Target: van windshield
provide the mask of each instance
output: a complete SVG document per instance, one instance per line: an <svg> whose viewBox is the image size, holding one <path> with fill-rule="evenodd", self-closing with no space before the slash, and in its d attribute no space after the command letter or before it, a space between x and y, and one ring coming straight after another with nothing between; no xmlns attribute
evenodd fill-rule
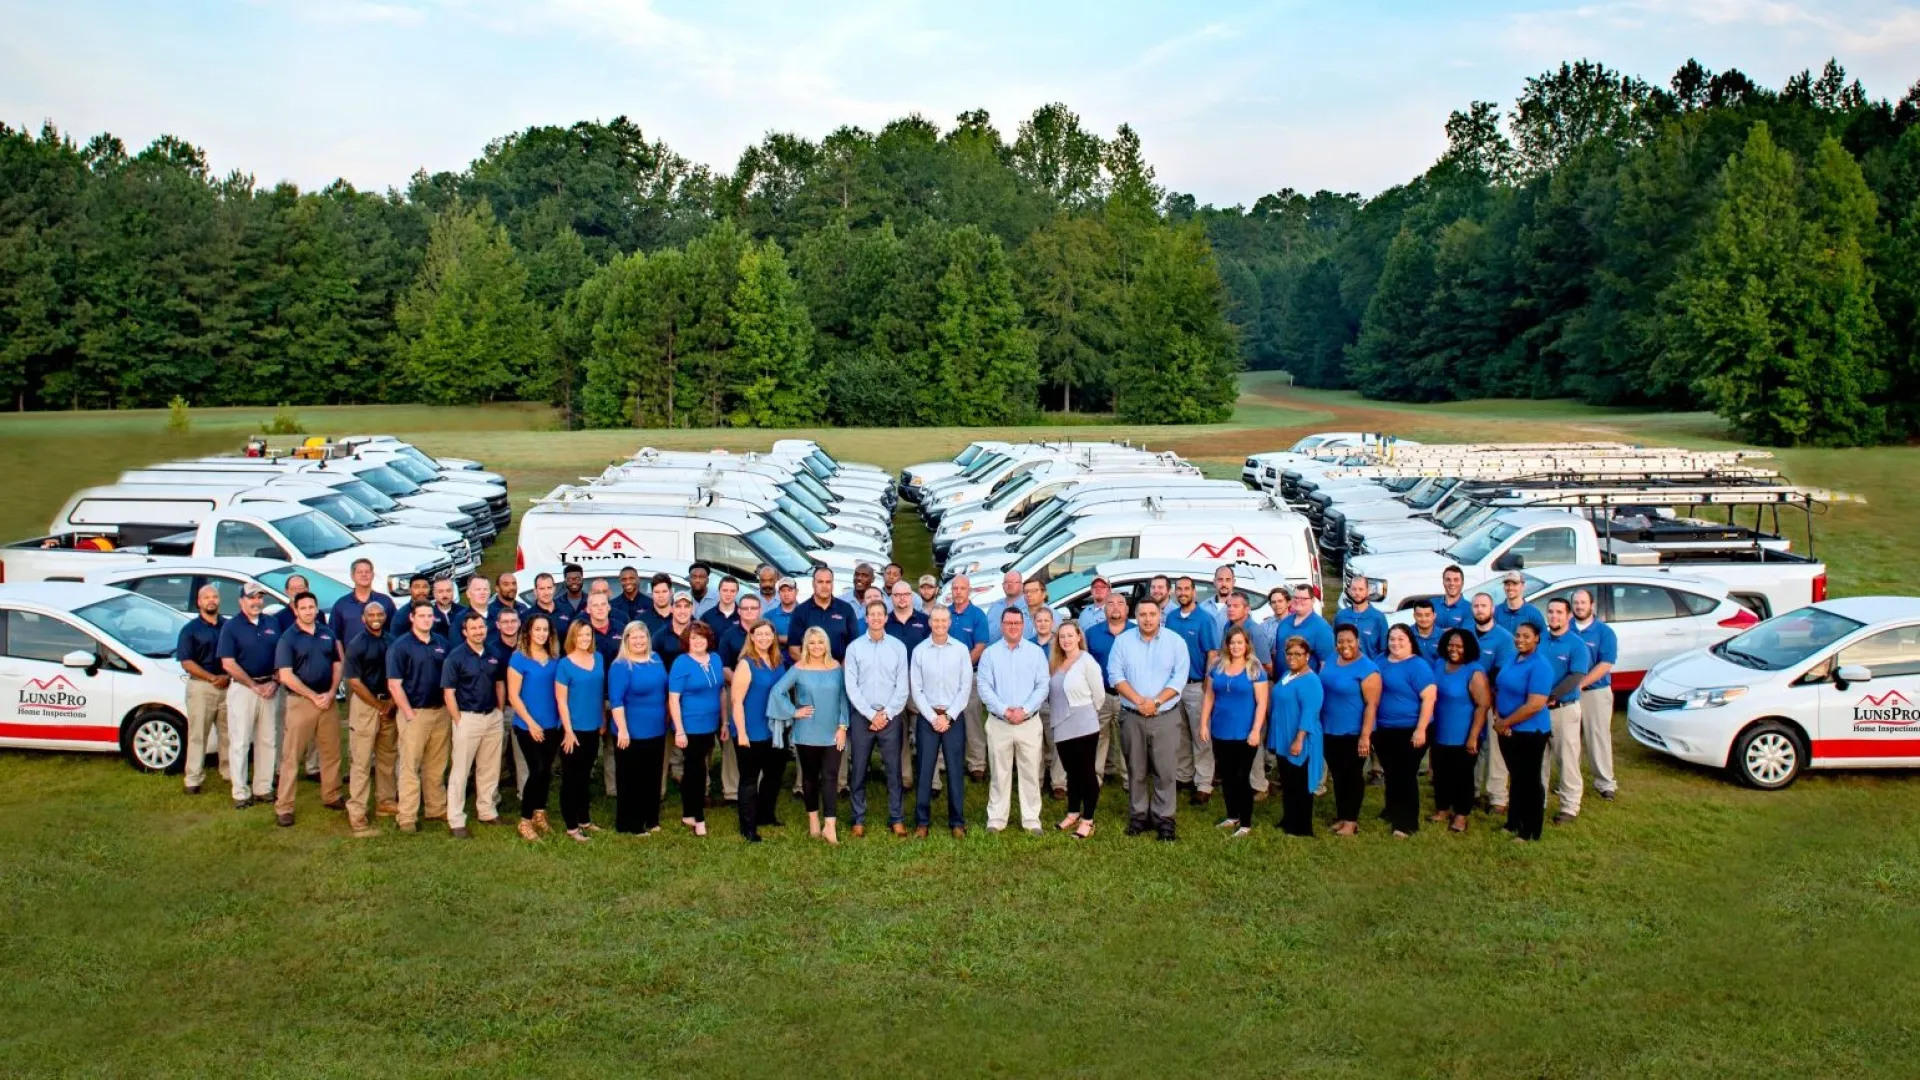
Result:
<svg viewBox="0 0 1920 1080"><path fill-rule="evenodd" d="M788 539L790 543L802 549L818 546L819 539L782 511L774 507L763 512L763 519Z"/></svg>
<svg viewBox="0 0 1920 1080"><path fill-rule="evenodd" d="M383 524L380 518L359 503L343 494L331 491L324 495L316 495L300 500L301 504L319 511L348 529L355 530L378 527Z"/></svg>
<svg viewBox="0 0 1920 1080"><path fill-rule="evenodd" d="M805 555L774 530L762 527L747 534L744 539L765 561L772 564L785 576L798 577L811 571L811 564Z"/></svg>
<svg viewBox="0 0 1920 1080"><path fill-rule="evenodd" d="M438 472L441 468L438 462L411 445L397 447L398 453L417 464L421 466Z"/></svg>
<svg viewBox="0 0 1920 1080"><path fill-rule="evenodd" d="M1038 481L1029 471L1008 482L1004 482L1002 486L983 502L985 509L1000 509L1037 485Z"/></svg>
<svg viewBox="0 0 1920 1080"><path fill-rule="evenodd" d="M272 525L305 557L318 558L359 545L359 541L332 519L313 510L275 520Z"/></svg>
<svg viewBox="0 0 1920 1080"><path fill-rule="evenodd" d="M1423 510L1433 507L1455 486L1456 482L1452 480L1430 480L1428 488L1411 492L1405 502L1413 508Z"/></svg>
<svg viewBox="0 0 1920 1080"><path fill-rule="evenodd" d="M255 575L260 582L283 594L288 592L287 585L288 579L297 573L308 581L308 590L314 594L323 614L330 612L337 601L351 592L351 587L333 578L310 569L298 567L292 564L284 564Z"/></svg>
<svg viewBox="0 0 1920 1080"><path fill-rule="evenodd" d="M1071 529L1061 528L1044 538L1023 546L1028 553L1018 560L1011 569L1019 573L1022 578L1027 577L1049 560L1053 554L1072 546L1075 538Z"/></svg>
<svg viewBox="0 0 1920 1080"><path fill-rule="evenodd" d="M790 481L779 486L779 490L783 491L795 501L817 515L823 515L829 512L828 508L824 502L818 499L802 485Z"/></svg>
<svg viewBox="0 0 1920 1080"><path fill-rule="evenodd" d="M335 489L350 497L377 514L390 513L400 509L400 505L383 493L359 479L334 484Z"/></svg>
<svg viewBox="0 0 1920 1080"><path fill-rule="evenodd" d="M817 537L825 534L832 527L823 519L791 496L783 495L776 498L776 506L787 515Z"/></svg>
<svg viewBox="0 0 1920 1080"><path fill-rule="evenodd" d="M834 495L809 473L803 470L798 470L793 475L793 481L799 485L823 503L830 503L834 501Z"/></svg>
<svg viewBox="0 0 1920 1080"><path fill-rule="evenodd" d="M1453 562L1463 565L1473 565L1481 563L1502 543L1519 531L1518 527L1503 521L1495 520L1484 525L1470 533L1444 552Z"/></svg>
<svg viewBox="0 0 1920 1080"><path fill-rule="evenodd" d="M364 468L355 475L380 492L395 499L414 496L422 494L422 489L393 469L386 466Z"/></svg>
<svg viewBox="0 0 1920 1080"><path fill-rule="evenodd" d="M439 478L437 471L425 467L403 456L396 454L384 461L384 465L412 481L423 484Z"/></svg>
<svg viewBox="0 0 1920 1080"><path fill-rule="evenodd" d="M993 452L977 459L958 474L959 479L963 481L972 481L977 479L1000 464L1008 460L1007 456L997 452Z"/></svg>
<svg viewBox="0 0 1920 1080"><path fill-rule="evenodd" d="M967 466L979 456L983 448L977 444L970 444L965 448L953 459L952 463L963 468Z"/></svg>

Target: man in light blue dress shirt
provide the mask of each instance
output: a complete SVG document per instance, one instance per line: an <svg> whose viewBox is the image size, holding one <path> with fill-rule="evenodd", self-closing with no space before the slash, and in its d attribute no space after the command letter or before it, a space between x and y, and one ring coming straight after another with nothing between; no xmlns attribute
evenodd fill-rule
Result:
<svg viewBox="0 0 1920 1080"><path fill-rule="evenodd" d="M1130 815L1127 833L1131 836L1154 830L1162 840L1174 840L1177 756L1184 728L1179 701L1188 680L1189 652L1186 640L1163 628L1160 606L1149 597L1136 605L1136 627L1118 636L1108 657L1107 679L1121 700L1121 732L1128 759Z"/></svg>
<svg viewBox="0 0 1920 1080"><path fill-rule="evenodd" d="M876 601L865 608L866 634L847 645L844 677L850 707L849 742L850 755L849 782L854 837L864 836L867 776L873 751L877 744L886 778L890 829L897 835L905 836L901 763L903 717L908 695L908 654L902 642L886 632L887 608Z"/></svg>
<svg viewBox="0 0 1920 1080"><path fill-rule="evenodd" d="M1023 829L1040 836L1041 797L1040 786L1044 739L1039 711L1046 700L1049 688L1048 660L1042 648L1024 638L1025 614L1009 607L1000 614L1001 639L985 648L978 667L977 690L985 711L989 762L988 832L997 834L1007 826L1011 788L1017 778Z"/></svg>
<svg viewBox="0 0 1920 1080"><path fill-rule="evenodd" d="M925 838L929 833L933 779L937 767L943 760L947 776L948 826L956 838L964 837L964 763L966 736L964 713L973 696L974 678L971 647L950 635L952 614L945 606L935 605L928 610L929 637L912 651L909 668L910 692L916 718L916 823L915 836Z"/></svg>

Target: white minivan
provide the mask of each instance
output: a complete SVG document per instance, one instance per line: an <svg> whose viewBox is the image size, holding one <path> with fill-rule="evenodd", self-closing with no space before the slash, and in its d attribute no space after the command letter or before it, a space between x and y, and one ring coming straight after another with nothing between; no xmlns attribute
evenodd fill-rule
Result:
<svg viewBox="0 0 1920 1080"><path fill-rule="evenodd" d="M637 558L700 561L743 580L752 580L760 563L772 564L782 575L799 579L811 572L814 562L779 530L760 517L736 510L647 506L542 505L522 514L515 567L576 563L590 573L606 566L618 567ZM835 568L837 578L851 581L851 567Z"/></svg>
<svg viewBox="0 0 1920 1080"><path fill-rule="evenodd" d="M185 616L144 597L106 586L67 582L0 586L0 746L36 749L117 752L142 771L165 772L180 768L185 751L185 674L173 657Z"/></svg>

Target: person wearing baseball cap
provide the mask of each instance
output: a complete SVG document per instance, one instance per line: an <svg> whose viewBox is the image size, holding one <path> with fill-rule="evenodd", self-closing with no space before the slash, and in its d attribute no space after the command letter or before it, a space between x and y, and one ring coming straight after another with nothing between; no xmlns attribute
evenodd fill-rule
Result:
<svg viewBox="0 0 1920 1080"><path fill-rule="evenodd" d="M1112 591L1111 582L1103 576L1096 576L1090 584L1090 595L1087 603L1078 616L1078 621L1083 629L1106 621L1106 602Z"/></svg>
<svg viewBox="0 0 1920 1080"><path fill-rule="evenodd" d="M798 600L798 586L794 579L782 576L777 583L774 599L763 603L760 617L773 625L784 643Z"/></svg>
<svg viewBox="0 0 1920 1080"><path fill-rule="evenodd" d="M933 574L923 574L917 580L915 589L920 601L921 610L928 610L937 600L940 586L939 579Z"/></svg>
<svg viewBox="0 0 1920 1080"><path fill-rule="evenodd" d="M1532 625L1543 639L1547 632L1547 625L1545 617L1541 610L1524 599L1524 591L1527 581L1526 577L1518 571L1509 571L1500 578L1505 597L1504 602L1495 605L1494 622L1511 634L1521 625Z"/></svg>

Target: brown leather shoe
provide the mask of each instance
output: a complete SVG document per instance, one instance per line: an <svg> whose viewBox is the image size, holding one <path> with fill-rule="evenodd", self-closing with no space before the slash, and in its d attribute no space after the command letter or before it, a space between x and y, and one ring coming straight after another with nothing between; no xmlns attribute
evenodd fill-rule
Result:
<svg viewBox="0 0 1920 1080"><path fill-rule="evenodd" d="M376 811L376 816L385 817L397 817L398 807L397 803L389 802L385 802L377 804Z"/></svg>
<svg viewBox="0 0 1920 1080"><path fill-rule="evenodd" d="M552 830L546 810L535 810L532 818L532 822L536 830L543 835L547 834Z"/></svg>
<svg viewBox="0 0 1920 1080"><path fill-rule="evenodd" d="M964 826L960 826L951 828L952 837L956 839L964 839L966 835L966 830Z"/></svg>
<svg viewBox="0 0 1920 1080"><path fill-rule="evenodd" d="M294 815L290 813L282 813L276 815L276 822L279 827L290 827L294 825Z"/></svg>
<svg viewBox="0 0 1920 1080"><path fill-rule="evenodd" d="M341 811L345 810L346 804L344 800L334 800L336 801L322 803L323 808L336 811Z"/></svg>
<svg viewBox="0 0 1920 1080"><path fill-rule="evenodd" d="M923 825L915 827L914 834L915 839L925 839L929 837L930 830L928 826Z"/></svg>
<svg viewBox="0 0 1920 1080"><path fill-rule="evenodd" d="M852 835L857 838L865 836L864 824L856 824L852 826Z"/></svg>
<svg viewBox="0 0 1920 1080"><path fill-rule="evenodd" d="M891 827L892 833L898 837L905 837L907 834L907 830L903 823L894 823Z"/></svg>

